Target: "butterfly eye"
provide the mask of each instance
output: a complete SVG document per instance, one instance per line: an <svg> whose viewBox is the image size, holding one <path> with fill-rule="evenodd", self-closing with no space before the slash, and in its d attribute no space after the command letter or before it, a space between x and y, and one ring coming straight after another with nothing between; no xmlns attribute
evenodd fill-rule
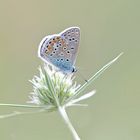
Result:
<svg viewBox="0 0 140 140"><path fill-rule="evenodd" d="M53 56L53 54L50 54L50 56Z"/></svg>
<svg viewBox="0 0 140 140"><path fill-rule="evenodd" d="M61 58L61 61L63 61L63 58Z"/></svg>
<svg viewBox="0 0 140 140"><path fill-rule="evenodd" d="M71 41L71 39L68 40Z"/></svg>
<svg viewBox="0 0 140 140"><path fill-rule="evenodd" d="M62 48L65 50L66 50L66 47Z"/></svg>
<svg viewBox="0 0 140 140"><path fill-rule="evenodd" d="M53 50L58 50L56 48Z"/></svg>
<svg viewBox="0 0 140 140"><path fill-rule="evenodd" d="M59 59L56 60L59 61Z"/></svg>
<svg viewBox="0 0 140 140"><path fill-rule="evenodd" d="M67 53L70 53L70 51L67 51Z"/></svg>
<svg viewBox="0 0 140 140"><path fill-rule="evenodd" d="M51 44L51 41L48 43Z"/></svg>
<svg viewBox="0 0 140 140"><path fill-rule="evenodd" d="M55 51L52 53L57 53Z"/></svg>
<svg viewBox="0 0 140 140"><path fill-rule="evenodd" d="M75 40L75 38L72 38L72 40Z"/></svg>
<svg viewBox="0 0 140 140"><path fill-rule="evenodd" d="M72 47L71 49L73 50L75 48Z"/></svg>
<svg viewBox="0 0 140 140"><path fill-rule="evenodd" d="M69 59L66 59L66 61L69 61Z"/></svg>

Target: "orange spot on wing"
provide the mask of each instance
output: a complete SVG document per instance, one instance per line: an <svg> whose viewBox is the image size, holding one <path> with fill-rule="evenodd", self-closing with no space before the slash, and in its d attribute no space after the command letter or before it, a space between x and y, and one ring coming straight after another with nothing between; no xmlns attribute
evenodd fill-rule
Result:
<svg viewBox="0 0 140 140"><path fill-rule="evenodd" d="M64 44L66 42L63 40L61 40L61 43Z"/></svg>
<svg viewBox="0 0 140 140"><path fill-rule="evenodd" d="M53 42L49 45L53 46L54 44L54 42Z"/></svg>
<svg viewBox="0 0 140 140"><path fill-rule="evenodd" d="M60 40L60 37L56 37L56 40Z"/></svg>
<svg viewBox="0 0 140 140"><path fill-rule="evenodd" d="M52 50L52 46L49 45L48 48L49 52L50 51Z"/></svg>
<svg viewBox="0 0 140 140"><path fill-rule="evenodd" d="M56 43L58 41L54 40L53 39L53 43Z"/></svg>

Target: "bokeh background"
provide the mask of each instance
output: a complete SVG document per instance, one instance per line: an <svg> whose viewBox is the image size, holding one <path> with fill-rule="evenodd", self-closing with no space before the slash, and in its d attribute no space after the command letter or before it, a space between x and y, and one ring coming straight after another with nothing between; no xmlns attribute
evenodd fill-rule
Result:
<svg viewBox="0 0 140 140"><path fill-rule="evenodd" d="M82 140L140 140L140 134L140 65L140 1L138 0L75 0L20 0L0 0L0 103L19 103L24 104L28 100L28 94L32 91L32 87L28 80L32 79L33 75L38 74L37 68L44 63L37 57L38 45L43 37L49 34L58 33L66 28L73 26L79 26L81 29L81 35L80 48L78 54L76 65L81 73L87 79L100 69L105 64L116 56L121 52L125 54L114 64L83 93L85 93L93 89L98 90L95 96L85 101L90 106L86 108L78 107L66 109L74 126ZM52 113L41 113L29 115L23 115L5 119L0 119L0 140L36 140L40 139L45 140L70 140L73 138L57 112ZM0 107L0 114L6 114L15 111L33 111L33 109L25 109L4 107ZM77 82L83 84L85 82L77 72L76 77Z"/></svg>

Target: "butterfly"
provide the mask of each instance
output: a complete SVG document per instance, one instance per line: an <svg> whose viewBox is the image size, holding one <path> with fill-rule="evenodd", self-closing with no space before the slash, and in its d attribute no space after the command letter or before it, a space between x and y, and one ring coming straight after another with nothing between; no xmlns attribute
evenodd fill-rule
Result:
<svg viewBox="0 0 140 140"><path fill-rule="evenodd" d="M72 27L68 28L58 34L49 35L43 38L39 45L38 54L38 55L45 63L50 64L54 66L60 71L63 73L68 74L72 73L76 71L75 64L77 53L79 45L80 37L80 28L78 27Z"/></svg>

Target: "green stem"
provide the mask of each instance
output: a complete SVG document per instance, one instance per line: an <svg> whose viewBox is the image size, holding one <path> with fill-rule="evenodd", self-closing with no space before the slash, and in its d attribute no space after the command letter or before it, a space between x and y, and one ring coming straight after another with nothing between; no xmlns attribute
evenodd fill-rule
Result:
<svg viewBox="0 0 140 140"><path fill-rule="evenodd" d="M65 123L69 129L73 136L74 140L80 140L80 138L77 133L73 126L72 125L69 119L64 107L59 107L59 109L58 110L63 119Z"/></svg>
<svg viewBox="0 0 140 140"><path fill-rule="evenodd" d="M0 106L5 106L14 107L18 107L31 108L43 108L43 106L31 105L17 104L10 104L0 103Z"/></svg>
<svg viewBox="0 0 140 140"><path fill-rule="evenodd" d="M23 112L15 111L12 113L8 114L0 115L0 119L3 119L13 117L19 115L32 114L33 114L45 111L44 109L40 109L40 110L32 112Z"/></svg>
<svg viewBox="0 0 140 140"><path fill-rule="evenodd" d="M97 72L83 85L77 90L75 95L71 97L73 98L72 99L73 99L77 97L80 93L82 93L83 90L86 89L87 85L88 87L89 85L90 84L96 79L107 69L115 62L117 61L117 59L124 53L121 53L111 61L105 65ZM71 100L71 98L67 101L67 103L70 99Z"/></svg>

